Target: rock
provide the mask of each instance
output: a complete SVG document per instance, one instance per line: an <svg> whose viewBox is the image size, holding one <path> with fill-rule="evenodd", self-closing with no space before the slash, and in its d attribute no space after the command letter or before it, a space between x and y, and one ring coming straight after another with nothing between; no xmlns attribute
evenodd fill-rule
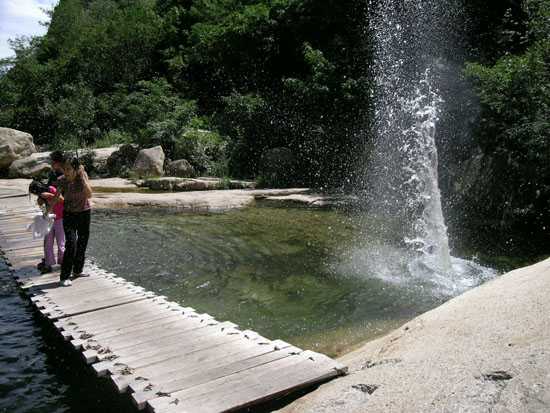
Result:
<svg viewBox="0 0 550 413"><path fill-rule="evenodd" d="M116 177L111 178L91 179L92 190L106 193L129 192L135 192L139 191L138 186L133 182L127 179Z"/></svg>
<svg viewBox="0 0 550 413"><path fill-rule="evenodd" d="M91 176L95 176L99 175L102 176L107 175L107 170L106 166L108 158L115 152L120 148L117 146L112 147L93 149L80 149L78 152L79 157L87 172ZM68 155L73 155L76 153L72 151L68 151Z"/></svg>
<svg viewBox="0 0 550 413"><path fill-rule="evenodd" d="M300 193L296 194L271 196L257 196L256 199L265 203L271 206L280 207L296 207L319 208L334 208L358 210L361 205L361 199L355 196L349 195L331 195L311 193L305 194Z"/></svg>
<svg viewBox="0 0 550 413"><path fill-rule="evenodd" d="M12 163L12 162L18 159L29 156L37 151L36 150L31 134L8 128L0 128L0 170L6 170Z"/></svg>
<svg viewBox="0 0 550 413"><path fill-rule="evenodd" d="M29 156L14 161L9 168L9 178L28 178L44 176L48 173L51 168L50 163L50 152L36 152ZM106 167L106 163L111 154L119 149L118 147L112 147L108 148L103 148L92 150L79 150L79 156L87 171L91 175L100 174L104 173ZM68 150L69 155L76 153Z"/></svg>
<svg viewBox="0 0 550 413"><path fill-rule="evenodd" d="M152 148L140 150L136 159L133 170L137 175L142 176L162 176L164 171L163 171L165 156L161 146L157 146Z"/></svg>
<svg viewBox="0 0 550 413"><path fill-rule="evenodd" d="M183 178L169 177L166 177L158 179L147 179L141 182L141 186L157 191L172 191L179 182L183 181Z"/></svg>
<svg viewBox="0 0 550 413"><path fill-rule="evenodd" d="M40 153L35 153L27 157L13 161L9 168L9 178L37 178L46 177L51 169L49 156L49 152L44 152Z"/></svg>
<svg viewBox="0 0 550 413"><path fill-rule="evenodd" d="M137 158L139 151L137 145L130 144L126 144L121 146L118 150L112 153L109 157L106 162L106 170L108 175L111 176L127 177L130 173L133 166Z"/></svg>
<svg viewBox="0 0 550 413"><path fill-rule="evenodd" d="M169 163L167 169L167 173L171 176L177 177L190 178L195 176L195 171L192 165L188 161L184 159L179 159L181 160L176 160Z"/></svg>
<svg viewBox="0 0 550 413"><path fill-rule="evenodd" d="M294 169L295 159L291 149L284 147L278 147L266 151L262 156L260 172L264 185L272 187L284 187L290 185L294 176Z"/></svg>
<svg viewBox="0 0 550 413"><path fill-rule="evenodd" d="M210 190L233 189L253 189L256 183L248 181L228 180L217 178L195 178L164 177L157 179L147 179L141 182L140 181L140 186L159 191L197 191Z"/></svg>
<svg viewBox="0 0 550 413"><path fill-rule="evenodd" d="M129 191L111 192L105 192L95 191L92 200L94 208L111 209L140 207L149 208L167 208L175 210L194 212L223 211L247 207L253 205L255 195L277 195L307 192L308 188L296 188L298 189L242 190L224 190L158 193ZM14 180L0 180L0 185L13 185ZM25 191L28 187L28 180L18 185Z"/></svg>
<svg viewBox="0 0 550 413"><path fill-rule="evenodd" d="M92 161L94 169L100 174L107 174L107 163L109 158L115 153L120 150L120 146L112 146L114 147L100 148L89 151L93 154L92 157Z"/></svg>

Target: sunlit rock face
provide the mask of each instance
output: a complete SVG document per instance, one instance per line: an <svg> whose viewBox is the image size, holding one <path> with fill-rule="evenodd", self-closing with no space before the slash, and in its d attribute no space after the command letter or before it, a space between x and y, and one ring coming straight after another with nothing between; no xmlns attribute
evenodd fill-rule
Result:
<svg viewBox="0 0 550 413"><path fill-rule="evenodd" d="M12 163L14 161L23 157L29 156L37 151L33 142L33 137L27 133L13 129L0 127L0 170L6 170Z"/></svg>

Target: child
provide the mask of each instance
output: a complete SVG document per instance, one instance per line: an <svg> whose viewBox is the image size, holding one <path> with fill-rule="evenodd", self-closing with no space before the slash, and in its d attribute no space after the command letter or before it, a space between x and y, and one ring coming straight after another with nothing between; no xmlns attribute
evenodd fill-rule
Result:
<svg viewBox="0 0 550 413"><path fill-rule="evenodd" d="M58 252L57 257L57 263L62 265L65 248L65 237L63 223L64 204L62 200L57 197L57 189L53 186L49 186L49 191L41 194L39 198L39 205L41 202L46 204L48 213L53 213L55 217L53 225L50 231L44 239L44 264L40 269L41 273L44 274L52 272L52 266L55 265L56 261L54 253L54 240L57 241Z"/></svg>

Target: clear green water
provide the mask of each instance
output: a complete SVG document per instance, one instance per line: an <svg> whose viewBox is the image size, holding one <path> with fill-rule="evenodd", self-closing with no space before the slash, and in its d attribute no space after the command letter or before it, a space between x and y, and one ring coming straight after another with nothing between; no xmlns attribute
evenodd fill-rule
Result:
<svg viewBox="0 0 550 413"><path fill-rule="evenodd" d="M210 314L220 320L229 320L244 328L252 329L271 339L280 338L299 346L333 355L340 354L369 339L391 330L407 320L440 304L453 294L435 293L422 282L400 283L389 282L371 272L345 264L356 243L356 232L360 222L359 218L339 212L302 209L290 209L259 207L219 214L192 215L188 214L170 214L156 210L95 212L89 251L100 266L178 302ZM370 237L365 240L367 246L391 242L391 232L384 226L366 223Z"/></svg>

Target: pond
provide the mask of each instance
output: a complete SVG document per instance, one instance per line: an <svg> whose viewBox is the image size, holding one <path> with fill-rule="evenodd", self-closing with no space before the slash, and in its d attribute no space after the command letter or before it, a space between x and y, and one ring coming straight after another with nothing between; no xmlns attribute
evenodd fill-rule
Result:
<svg viewBox="0 0 550 413"><path fill-rule="evenodd" d="M417 315L494 276L496 272L469 261L453 259L456 277L442 277L427 271L415 257L406 252L397 234L398 224L389 219L328 210L263 207L257 207L215 214L176 214L160 210L94 211L89 253L100 266L180 303L223 320L229 320L272 339L280 338L298 346L335 356L351 350L365 341L388 332ZM48 324L38 320L25 299L21 297L4 264L0 262L0 412L133 412L129 401L115 394L107 381L98 381Z"/></svg>
<svg viewBox="0 0 550 413"><path fill-rule="evenodd" d="M271 339L279 338L298 346L336 356L353 348L363 342L387 332L413 317L434 307L467 288L479 283L495 273L480 271L450 288L425 277L412 277L407 266L409 258L404 255L393 236L391 223L367 220L362 216L342 212L301 208L257 207L223 213L205 214L174 214L158 210L97 211L94 216L89 252L100 266L181 304L209 314L222 321L232 321L244 329L251 329ZM359 242L357 228L361 228L364 235Z"/></svg>

